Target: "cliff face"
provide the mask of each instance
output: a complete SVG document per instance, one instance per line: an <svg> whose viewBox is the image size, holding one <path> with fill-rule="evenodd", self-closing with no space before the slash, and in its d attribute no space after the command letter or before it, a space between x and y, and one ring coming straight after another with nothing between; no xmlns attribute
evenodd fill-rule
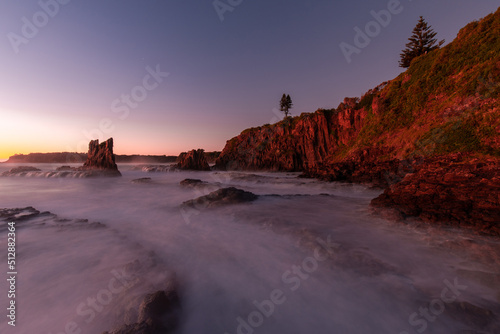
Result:
<svg viewBox="0 0 500 334"><path fill-rule="evenodd" d="M305 171L311 176L331 178L338 174L345 179L351 178L338 171L346 169L347 164L362 169L364 164L390 163L395 160L412 161L417 158L468 152L500 157L500 10L477 22L473 22L461 30L456 40L446 46L415 59L408 70L396 78L369 91L362 98L347 98L334 110L322 110L292 118L287 118L278 123L245 130L238 136L228 141L216 164L218 169L261 169L285 171Z"/></svg>
<svg viewBox="0 0 500 334"><path fill-rule="evenodd" d="M311 114L304 114L299 117L289 118L276 124L245 130L239 136L229 140L216 162L216 169L263 169L279 171L301 171L315 169L319 167L331 157L332 153L349 144L359 134L368 112L365 108L357 109L354 99L346 99L336 111L330 110L319 110Z"/></svg>
<svg viewBox="0 0 500 334"><path fill-rule="evenodd" d="M390 187L380 198L374 201L374 205L395 207L405 216L413 214L432 221L454 221L462 225L477 226L490 231L496 230L489 225L492 216L497 220L500 210L498 197L485 199L491 193L500 194L500 82L500 8L497 12L464 27L452 43L413 60L408 70L389 82L383 83L360 98L348 98L334 110L319 110L314 113L286 119L275 124L249 129L228 141L215 166L220 169L240 169L286 171L303 171L305 176L316 177L331 181L363 182L382 187ZM454 163L457 155L467 157L460 163ZM486 192L477 190L484 185ZM419 190L425 188L425 197ZM489 167L483 172L485 163ZM454 206L448 203L461 203Z"/></svg>

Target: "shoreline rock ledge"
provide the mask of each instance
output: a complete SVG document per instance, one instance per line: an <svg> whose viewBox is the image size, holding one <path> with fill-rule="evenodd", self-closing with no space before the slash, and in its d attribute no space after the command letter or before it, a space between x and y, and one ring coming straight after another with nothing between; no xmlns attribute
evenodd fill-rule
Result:
<svg viewBox="0 0 500 334"><path fill-rule="evenodd" d="M109 138L107 141L100 143L98 139L96 140L91 140L89 143L89 150L87 155L87 159L82 167L78 168L78 170L83 171L88 171L92 172L92 176L121 176L115 161L115 156L113 153L113 138Z"/></svg>

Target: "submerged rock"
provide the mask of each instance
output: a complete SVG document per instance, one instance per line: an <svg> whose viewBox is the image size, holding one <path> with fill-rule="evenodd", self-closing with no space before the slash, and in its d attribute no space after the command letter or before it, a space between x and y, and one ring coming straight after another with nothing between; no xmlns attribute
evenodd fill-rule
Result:
<svg viewBox="0 0 500 334"><path fill-rule="evenodd" d="M176 168L183 170L190 170L207 171L211 170L205 156L204 151L205 150L199 149L197 150L192 150L186 153L184 152L179 155L179 161Z"/></svg>
<svg viewBox="0 0 500 334"><path fill-rule="evenodd" d="M175 165L170 164L172 165L143 165L135 166L131 169L136 170L138 170L144 172L150 173L155 172L168 172L175 171Z"/></svg>
<svg viewBox="0 0 500 334"><path fill-rule="evenodd" d="M56 167L56 171L73 171L77 170L77 168L65 165L57 168Z"/></svg>
<svg viewBox="0 0 500 334"><path fill-rule="evenodd" d="M489 309L477 306L467 302L462 301L460 302L456 301L446 305L446 311L452 317L468 326L492 333L498 333L500 330L500 326L494 313ZM491 305L497 309L498 309L498 305Z"/></svg>
<svg viewBox="0 0 500 334"><path fill-rule="evenodd" d="M134 183L142 184L147 183L151 183L152 181L152 179L148 177L144 178L141 178L132 180L131 182Z"/></svg>
<svg viewBox="0 0 500 334"><path fill-rule="evenodd" d="M196 187L204 186L208 185L208 183L204 181L197 179L185 179L180 182L180 186L193 188Z"/></svg>
<svg viewBox="0 0 500 334"><path fill-rule="evenodd" d="M17 227L21 228L31 226L39 226L63 228L85 228L83 229L92 228L103 228L106 226L99 222L90 222L86 219L70 219L62 218L53 213L46 211L42 212L32 207L26 207L24 208L4 208L0 209L0 221L9 222L15 222ZM7 231L7 225L0 225L0 232Z"/></svg>
<svg viewBox="0 0 500 334"><path fill-rule="evenodd" d="M202 196L195 199L184 202L183 206L193 207L200 208L210 208L217 207L225 205L236 204L254 201L254 200L258 199L258 196L250 192L245 191L234 187L230 187L228 188L223 188L213 192L205 196Z"/></svg>
<svg viewBox="0 0 500 334"><path fill-rule="evenodd" d="M2 176L25 176L29 173L33 174L33 172L41 172L41 170L37 168L30 166L18 166L20 167L15 167L11 169L8 171L2 173Z"/></svg>
<svg viewBox="0 0 500 334"><path fill-rule="evenodd" d="M176 283L171 285L167 290L161 290L151 294L146 295L139 307L139 314L137 323L123 326L110 332L105 332L102 334L163 334L172 333L177 327L180 319L181 304Z"/></svg>

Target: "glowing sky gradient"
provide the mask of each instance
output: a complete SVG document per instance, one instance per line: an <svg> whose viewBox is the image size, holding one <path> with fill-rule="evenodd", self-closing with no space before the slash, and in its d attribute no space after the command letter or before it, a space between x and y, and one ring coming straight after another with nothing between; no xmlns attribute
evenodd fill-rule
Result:
<svg viewBox="0 0 500 334"><path fill-rule="evenodd" d="M283 92L290 94L294 102L293 115L336 106L347 96L358 96L382 82L391 79L402 71L398 66L399 55L420 15L424 16L438 33L438 37L450 42L465 24L495 11L499 5L497 0L401 0L402 12L392 17L391 22L348 65L339 47L340 42L353 43L355 26L363 27L372 19L370 11L386 9L389 1L275 0L244 0L221 21L211 1L177 0L73 0L66 4L25 44L20 45L16 54L8 36L9 32L22 36L23 16L31 21L41 9L39 2L34 0L1 1L0 9L0 160L16 153L71 151L85 152L90 137L97 137L99 125L103 122L106 131L100 139L114 137L116 154L161 154L174 155L190 149L222 150L226 141L246 128L276 121L275 109ZM147 80L147 96L125 116L122 104L112 104L124 94L145 93L140 89L149 68L154 69L158 66L169 75L153 89L155 80Z"/></svg>

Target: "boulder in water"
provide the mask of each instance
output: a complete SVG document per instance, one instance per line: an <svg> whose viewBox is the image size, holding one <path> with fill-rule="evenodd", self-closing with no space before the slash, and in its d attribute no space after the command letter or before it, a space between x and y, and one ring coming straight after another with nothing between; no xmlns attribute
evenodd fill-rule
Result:
<svg viewBox="0 0 500 334"><path fill-rule="evenodd" d="M164 334L173 333L179 323L180 309L180 299L177 290L177 284L173 284L165 290L161 290L151 294L146 295L139 308L139 313L138 322L134 324L124 326L110 332L105 332L102 334Z"/></svg>
<svg viewBox="0 0 500 334"><path fill-rule="evenodd" d="M202 196L195 199L184 202L183 206L193 207L200 208L210 208L217 207L225 205L236 204L254 201L258 198L258 196L250 192L245 191L234 187L230 187L226 188L223 188L213 192L205 196Z"/></svg>
<svg viewBox="0 0 500 334"><path fill-rule="evenodd" d="M190 188L194 188L202 186L207 186L208 184L208 183L198 179L185 179L180 182L180 184L181 186Z"/></svg>

